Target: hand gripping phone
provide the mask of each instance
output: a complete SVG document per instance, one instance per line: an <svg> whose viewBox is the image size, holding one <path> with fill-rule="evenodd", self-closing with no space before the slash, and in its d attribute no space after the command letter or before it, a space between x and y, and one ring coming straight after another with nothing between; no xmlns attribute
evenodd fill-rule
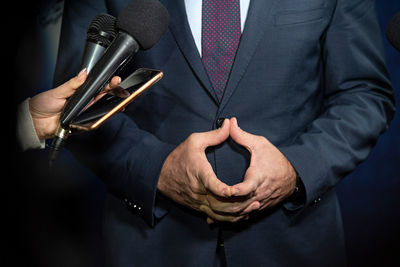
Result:
<svg viewBox="0 0 400 267"><path fill-rule="evenodd" d="M144 92L156 83L162 78L163 74L160 70L141 68L134 72L121 82L119 87L127 91L131 94L128 97L124 98L110 94L105 95L91 106L79 114L71 123L69 127L73 131L88 131L96 129L115 114L121 111Z"/></svg>

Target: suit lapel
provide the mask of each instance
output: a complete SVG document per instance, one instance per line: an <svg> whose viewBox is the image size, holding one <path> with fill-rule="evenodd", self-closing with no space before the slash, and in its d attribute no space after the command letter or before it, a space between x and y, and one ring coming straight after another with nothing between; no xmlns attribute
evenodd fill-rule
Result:
<svg viewBox="0 0 400 267"><path fill-rule="evenodd" d="M224 92L224 94L220 106L220 112L222 111L240 82L257 47L266 30L265 23L270 13L271 6L273 5L274 0L250 0L250 5L245 25L234 64L233 64L229 80Z"/></svg>
<svg viewBox="0 0 400 267"><path fill-rule="evenodd" d="M218 102L217 98L206 73L192 35L190 27L188 23L184 2L183 0L160 0L167 9L170 15L169 29L174 37L178 46L192 70L203 86L208 92L217 104Z"/></svg>

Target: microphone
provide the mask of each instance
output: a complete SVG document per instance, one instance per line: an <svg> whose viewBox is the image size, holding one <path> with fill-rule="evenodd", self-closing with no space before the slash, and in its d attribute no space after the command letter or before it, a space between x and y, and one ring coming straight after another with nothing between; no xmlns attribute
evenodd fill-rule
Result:
<svg viewBox="0 0 400 267"><path fill-rule="evenodd" d="M386 33L388 41L393 45L391 46L395 47L399 52L400 50L400 13L397 13L392 19L389 24Z"/></svg>
<svg viewBox="0 0 400 267"><path fill-rule="evenodd" d="M104 53L109 46L115 38L116 34L115 26L116 22L116 18L108 14L98 14L92 21L88 29L87 33L86 42L84 50L80 69L86 68L86 72L89 73L93 67Z"/></svg>
<svg viewBox="0 0 400 267"><path fill-rule="evenodd" d="M95 65L105 52L115 38L117 33L115 27L116 22L116 18L108 14L103 13L96 16L92 21L87 31L85 46L80 67L80 69L86 68L86 72L89 73ZM57 157L59 152L64 146L64 138L58 138L56 137L53 141L51 145L50 152L50 160L49 164L51 168L54 161ZM59 126L58 131L58 135L64 136L68 136L68 131L63 130Z"/></svg>
<svg viewBox="0 0 400 267"><path fill-rule="evenodd" d="M120 14L116 21L116 25L117 33L114 40L94 66L85 81L69 99L66 104L60 118L60 124L50 149L50 168L62 148L70 132L69 126L72 121L106 85L115 74L118 71L129 62L132 57L139 49L143 50L147 50L157 43L168 26L169 18L168 12L164 6L158 1L154 0L133 0L128 5Z"/></svg>

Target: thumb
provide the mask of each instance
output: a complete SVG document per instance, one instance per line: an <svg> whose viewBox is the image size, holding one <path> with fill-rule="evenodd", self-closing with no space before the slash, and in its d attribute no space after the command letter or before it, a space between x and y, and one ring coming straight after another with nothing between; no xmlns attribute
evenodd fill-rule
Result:
<svg viewBox="0 0 400 267"><path fill-rule="evenodd" d="M215 130L210 131L201 133L202 137L201 140L202 140L201 144L203 149L205 149L210 146L214 146L220 144L226 140L229 137L230 121L229 119L225 119L222 126L219 128Z"/></svg>
<svg viewBox="0 0 400 267"><path fill-rule="evenodd" d="M86 67L84 69L80 71L78 75L72 78L68 81L53 90L57 98L67 98L71 96L85 81L87 77Z"/></svg>
<svg viewBox="0 0 400 267"><path fill-rule="evenodd" d="M230 129L230 135L233 140L244 147L251 153L252 150L253 152L253 147L255 140L254 141L255 136L256 135L254 135L242 130L238 125L237 120L234 116L231 120Z"/></svg>
<svg viewBox="0 0 400 267"><path fill-rule="evenodd" d="M222 197L228 197L231 195L230 188L229 186L217 178L217 177L208 161L207 161L199 171L199 177L202 183L208 191L212 192L214 195Z"/></svg>

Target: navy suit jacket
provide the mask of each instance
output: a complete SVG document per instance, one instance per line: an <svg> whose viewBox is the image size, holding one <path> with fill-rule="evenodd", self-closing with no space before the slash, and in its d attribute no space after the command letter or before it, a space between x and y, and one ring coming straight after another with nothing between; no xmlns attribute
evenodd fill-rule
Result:
<svg viewBox="0 0 400 267"><path fill-rule="evenodd" d="M167 31L152 49L139 52L125 70L127 74L140 67L156 68L164 71L164 79L128 107L125 113L117 115L96 131L71 137L68 148L104 182L108 190L104 220L105 241L108 263L112 266L211 266L214 258L218 231L222 230L228 266L345 266L344 240L340 210L334 186L368 156L380 134L385 131L394 111L393 93L385 66L381 37L376 18L374 0L252 0L238 51L222 101L218 102L203 66L188 24L183 0L161 0L170 13L170 24ZM305 186L306 201L299 206L287 201L271 209L253 214L247 223L207 225L203 214L179 205L157 193L156 187L162 164L169 153L192 133L213 130L217 118L237 116L240 127L248 132L266 137L287 157L299 174ZM65 6L60 47L55 76L55 86L77 74L84 45L87 27L95 15L104 12L116 16L127 4L128 0L69 0ZM229 184L240 183L251 158L247 150L230 140L207 151L207 156L219 179Z"/></svg>

